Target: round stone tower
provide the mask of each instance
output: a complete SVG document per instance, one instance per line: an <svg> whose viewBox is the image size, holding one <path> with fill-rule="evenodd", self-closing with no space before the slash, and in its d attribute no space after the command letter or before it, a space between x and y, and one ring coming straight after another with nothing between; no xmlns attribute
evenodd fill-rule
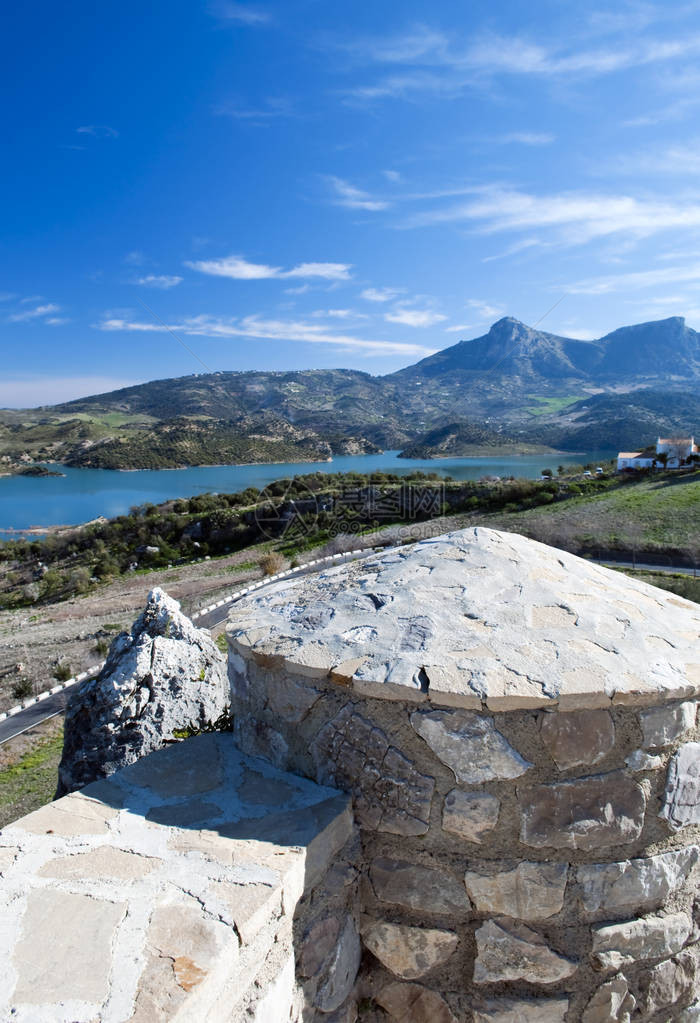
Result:
<svg viewBox="0 0 700 1023"><path fill-rule="evenodd" d="M473 527L272 586L234 606L228 627L229 665L237 741L244 751L268 757L278 766L351 792L362 839L356 909L365 952L356 988L374 1019L490 1023L611 1023L628 1020L700 1020L699 907L694 904L700 833L700 743L695 723L700 684L700 608L691 602L517 535Z"/></svg>

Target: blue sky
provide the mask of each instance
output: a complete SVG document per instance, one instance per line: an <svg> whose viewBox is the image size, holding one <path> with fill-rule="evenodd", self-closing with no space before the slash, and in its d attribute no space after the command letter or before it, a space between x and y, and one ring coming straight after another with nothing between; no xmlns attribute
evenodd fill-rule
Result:
<svg viewBox="0 0 700 1023"><path fill-rule="evenodd" d="M570 336L597 337L621 325L680 314L700 328L700 3L588 5L537 2L341 2L337 0L139 2L54 4L10 5L4 15L2 73L6 79L3 231L0 240L0 286L3 353L0 405L20 406L57 401L148 379L221 369L278 369L344 366L383 374L461 339L478 336L503 314Z"/></svg>

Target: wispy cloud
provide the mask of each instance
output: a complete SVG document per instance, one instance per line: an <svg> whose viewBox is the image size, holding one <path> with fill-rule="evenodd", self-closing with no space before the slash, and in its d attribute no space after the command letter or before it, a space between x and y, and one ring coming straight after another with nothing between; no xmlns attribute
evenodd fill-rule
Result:
<svg viewBox="0 0 700 1023"><path fill-rule="evenodd" d="M173 275L158 275L150 274L136 279L134 283L143 286L166 290L173 288L180 284L183 279L181 276Z"/></svg>
<svg viewBox="0 0 700 1023"><path fill-rule="evenodd" d="M469 299L467 304L479 317L481 321L492 321L498 319L505 314L502 308L477 299Z"/></svg>
<svg viewBox="0 0 700 1023"><path fill-rule="evenodd" d="M118 138L119 132L115 129L107 125L86 125L76 128L76 133L91 136L97 138Z"/></svg>
<svg viewBox="0 0 700 1023"><path fill-rule="evenodd" d="M403 180L402 175L398 171L389 169L382 172L386 179L392 183L399 183Z"/></svg>
<svg viewBox="0 0 700 1023"><path fill-rule="evenodd" d="M700 263L695 263L664 267L651 270L599 276L585 279L566 286L566 292L576 294L599 295L621 291L640 290L667 285L675 286L682 283L690 283L700 287Z"/></svg>
<svg viewBox="0 0 700 1023"><path fill-rule="evenodd" d="M373 100L388 97L409 97L415 94L458 95L467 88L497 76L526 76L547 79L602 76L625 70L693 58L700 54L700 34L693 32L666 39L659 38L657 33L645 37L620 31L617 38L600 47L573 47L532 41L525 36L484 33L472 39L459 38L420 24L409 32L391 37L344 40L336 44L357 62L387 67L402 67L406 70L386 74L375 82L352 87L345 94L356 100Z"/></svg>
<svg viewBox="0 0 700 1023"><path fill-rule="evenodd" d="M166 325L155 322L146 322L117 318L106 319L95 325L100 330L111 332L172 332L190 336L199 336L224 339L241 337L280 341L329 345L367 355L392 355L423 356L433 350L412 343L360 338L351 335L331 333L321 324L302 321L273 320L254 315L239 319L202 315L186 318L179 322Z"/></svg>
<svg viewBox="0 0 700 1023"><path fill-rule="evenodd" d="M416 309L402 308L384 314L384 319L388 322L399 324L415 328L424 328L433 326L448 319L445 315L428 310L420 310Z"/></svg>
<svg viewBox="0 0 700 1023"><path fill-rule="evenodd" d="M381 288L371 288L364 289L361 293L361 297L368 301L376 303L382 303L392 301L401 294L403 289L391 288L387 287Z"/></svg>
<svg viewBox="0 0 700 1023"><path fill-rule="evenodd" d="M334 193L334 204L348 208L369 211L379 211L387 209L390 205L389 201L373 197L368 193L354 186L343 179L330 175L327 179Z"/></svg>
<svg viewBox="0 0 700 1023"><path fill-rule="evenodd" d="M210 12L221 21L250 26L260 26L270 23L271 15L263 9L231 0L217 0L210 4Z"/></svg>
<svg viewBox="0 0 700 1023"><path fill-rule="evenodd" d="M50 317L51 315L60 311L61 307L57 304L50 303L38 306L31 309L26 309L20 312L13 313L7 317L8 321L16 323L30 321L37 319Z"/></svg>
<svg viewBox="0 0 700 1023"><path fill-rule="evenodd" d="M519 144L536 147L549 145L554 142L556 137L552 133L542 132L517 131L504 134L495 140L502 144Z"/></svg>
<svg viewBox="0 0 700 1023"><path fill-rule="evenodd" d="M184 263L190 268L205 274L239 280L287 279L296 278L311 279L315 278L331 281L345 281L351 279L351 264L323 262L305 262L285 271L283 268L264 264L255 264L235 255L219 259L192 261Z"/></svg>
<svg viewBox="0 0 700 1023"><path fill-rule="evenodd" d="M677 200L659 199L652 196L610 195L586 192L570 192L538 195L502 186L483 186L471 201L416 213L407 219L406 225L414 227L447 223L471 225L482 234L494 234L502 232L537 231L538 238L548 235L561 245L579 245L592 240L623 233L635 238L648 237L668 229L686 229L700 226L700 201L697 196ZM534 244L531 237L527 244Z"/></svg>
<svg viewBox="0 0 700 1023"><path fill-rule="evenodd" d="M247 104L238 100L229 100L216 107L215 114L239 120L245 120L253 122L264 122L284 117L290 117L295 115L294 105L289 97L280 96L276 97L269 97L256 105Z"/></svg>

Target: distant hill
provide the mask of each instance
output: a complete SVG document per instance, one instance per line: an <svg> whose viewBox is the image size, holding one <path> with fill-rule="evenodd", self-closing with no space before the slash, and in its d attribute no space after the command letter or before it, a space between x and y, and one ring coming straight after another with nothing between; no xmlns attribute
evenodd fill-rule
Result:
<svg viewBox="0 0 700 1023"><path fill-rule="evenodd" d="M475 447L499 450L505 444L554 446L569 450L638 446L661 429L700 432L694 388L700 388L700 335L678 317L621 328L597 340L571 339L535 329L506 316L480 338L465 340L383 378L348 369L277 372L221 372L160 380L41 409L0 412L0 455L15 460L31 458L105 467L161 467L208 462L298 460L390 448L455 453Z"/></svg>
<svg viewBox="0 0 700 1023"><path fill-rule="evenodd" d="M488 453L512 453L525 454L545 452L550 449L541 445L524 442L509 434L486 428L480 424L467 421L457 421L428 431L406 447L398 456L405 458L432 458L473 456Z"/></svg>

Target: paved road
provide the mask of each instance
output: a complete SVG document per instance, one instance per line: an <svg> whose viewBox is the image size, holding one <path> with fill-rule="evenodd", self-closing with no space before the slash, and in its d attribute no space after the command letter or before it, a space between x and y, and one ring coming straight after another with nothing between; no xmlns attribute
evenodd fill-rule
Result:
<svg viewBox="0 0 700 1023"><path fill-rule="evenodd" d="M0 723L0 744L1 744L63 711L72 691L80 683L76 683L57 694L30 706ZM230 607L237 600L232 600L200 617L196 623L198 627L211 630L225 621ZM690 568L671 568L667 565L650 564L638 562L634 565L638 569L650 570L662 573L679 573L693 576L696 570ZM632 567L631 562L617 561L609 559L588 558L588 560L607 566L627 568ZM293 578L320 570L318 566L312 566L306 571L296 574ZM345 560L354 560L372 552L368 551ZM271 584L282 582L286 580L274 580ZM262 592L262 588L254 592Z"/></svg>

